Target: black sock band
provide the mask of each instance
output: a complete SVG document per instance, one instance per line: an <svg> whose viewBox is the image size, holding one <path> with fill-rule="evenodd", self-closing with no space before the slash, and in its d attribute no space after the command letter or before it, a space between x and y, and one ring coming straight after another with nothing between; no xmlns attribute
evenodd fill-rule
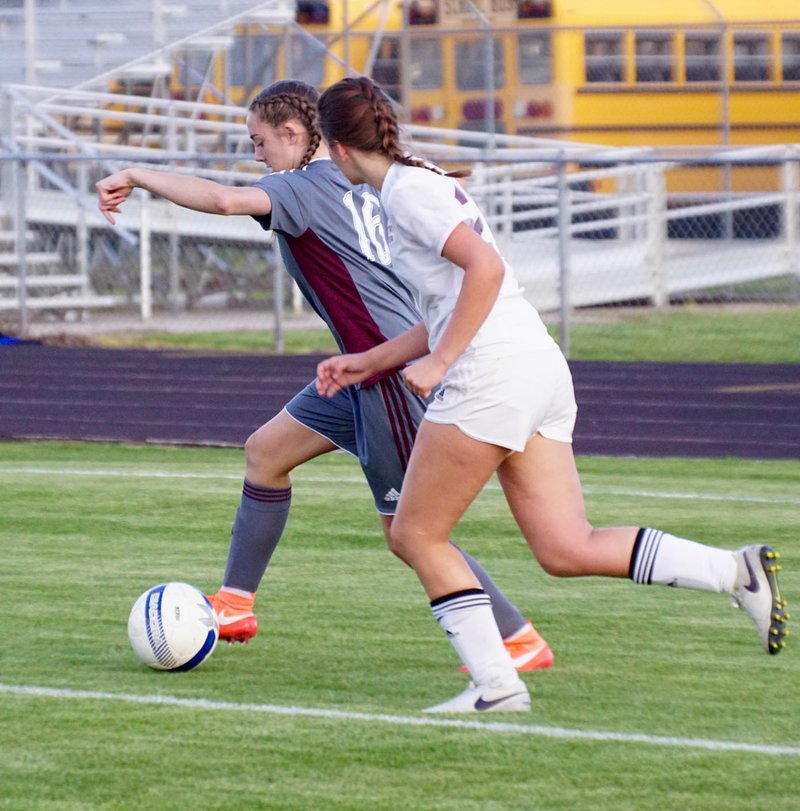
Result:
<svg viewBox="0 0 800 811"><path fill-rule="evenodd" d="M431 601L429 605L433 608L446 602L463 597L474 595L481 595L485 594L484 590L479 588L471 588L450 593Z"/></svg>
<svg viewBox="0 0 800 811"><path fill-rule="evenodd" d="M632 549L629 571L629 578L634 582L640 584L652 584L652 579L654 564L664 532L650 528L641 528L638 533Z"/></svg>

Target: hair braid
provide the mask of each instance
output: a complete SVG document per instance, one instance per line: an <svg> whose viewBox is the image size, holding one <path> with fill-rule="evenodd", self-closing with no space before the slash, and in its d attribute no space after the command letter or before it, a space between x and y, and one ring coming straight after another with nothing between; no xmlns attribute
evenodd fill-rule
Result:
<svg viewBox="0 0 800 811"><path fill-rule="evenodd" d="M380 152L398 163L426 169L453 177L465 177L469 175L468 171L445 172L437 166L412 155L402 146L398 121L390 97L370 78L362 76L343 79L323 92L318 105L320 128L329 142L337 142L366 151Z"/></svg>

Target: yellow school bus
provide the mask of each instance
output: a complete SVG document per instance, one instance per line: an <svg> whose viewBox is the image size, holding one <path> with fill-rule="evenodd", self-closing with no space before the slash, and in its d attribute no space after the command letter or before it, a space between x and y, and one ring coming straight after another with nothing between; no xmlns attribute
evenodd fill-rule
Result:
<svg viewBox="0 0 800 811"><path fill-rule="evenodd" d="M293 24L240 24L224 46L210 53L193 47L176 53L167 91L171 97L243 106L263 87L278 78L297 77L322 88L348 74L370 74L398 101L402 117L409 123L540 137L615 146L737 146L800 142L800 0L635 0L375 0L299 0Z"/></svg>
<svg viewBox="0 0 800 811"><path fill-rule="evenodd" d="M211 82L206 82L206 101L222 96L232 103L244 103L261 86L289 74L323 87L349 73L371 74L400 103L408 122L615 145L675 145L764 144L800 141L800 4L795 0L773 0L761 4L743 0L523 0L319 0L297 4L297 25L287 33L249 25L238 29L232 47L217 57ZM184 96L187 71L175 70L174 91Z"/></svg>

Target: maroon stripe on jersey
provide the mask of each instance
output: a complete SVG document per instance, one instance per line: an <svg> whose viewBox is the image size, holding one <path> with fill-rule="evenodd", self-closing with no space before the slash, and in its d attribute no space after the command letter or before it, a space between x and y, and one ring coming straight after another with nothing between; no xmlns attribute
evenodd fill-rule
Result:
<svg viewBox="0 0 800 811"><path fill-rule="evenodd" d="M416 432L415 426L408 408L407 402L401 389L402 385L397 375L393 375L383 380L379 384L389 418L394 439L404 471L409 460Z"/></svg>
<svg viewBox="0 0 800 811"><path fill-rule="evenodd" d="M387 340L369 312L346 266L338 254L322 241L313 230L309 229L298 237L286 237L287 244L309 286L313 289L340 337L347 352L361 352Z"/></svg>
<svg viewBox="0 0 800 811"><path fill-rule="evenodd" d="M399 372L390 377L390 383L396 392L399 402L399 406L398 413L401 419L409 449L409 458L415 441L418 427L410 410L408 400L405 394L406 390Z"/></svg>
<svg viewBox="0 0 800 811"><path fill-rule="evenodd" d="M313 230L309 229L298 237L286 237L286 243L307 283L314 291L336 332L346 352L362 352L387 340L366 306L346 266L338 254L322 241ZM362 387L370 387L394 371L387 370L362 381Z"/></svg>

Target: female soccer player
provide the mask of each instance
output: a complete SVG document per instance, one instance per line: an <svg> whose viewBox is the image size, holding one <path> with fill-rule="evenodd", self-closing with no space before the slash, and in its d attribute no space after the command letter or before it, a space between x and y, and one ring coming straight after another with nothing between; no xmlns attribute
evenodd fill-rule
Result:
<svg viewBox="0 0 800 811"><path fill-rule="evenodd" d="M331 162L316 126L316 89L299 81L278 81L261 92L249 106L246 122L257 160L274 170L250 187L228 187L205 179L130 167L97 183L101 210L109 221L137 186L187 208L215 214L253 216L264 229L276 231L285 265L316 312L326 321L342 351L361 351L402 333L420 320L410 292L392 271L381 204L373 189L352 187ZM253 611L255 594L286 525L291 499L290 473L296 466L339 447L359 457L387 537L416 431L425 409L425 400L404 387L398 371L388 370L331 399L319 396L313 382L296 395L278 415L254 432L245 443L246 470L242 497L235 517L226 569L220 590L211 598L220 621L221 638L245 642L257 633L257 620ZM530 670L549 666L554 658L548 645L475 560L462 551L463 559L491 594L495 617L516 668Z"/></svg>
<svg viewBox="0 0 800 811"><path fill-rule="evenodd" d="M558 576L600 575L629 578L639 584L661 584L727 593L753 618L766 651L777 654L783 646L787 618L778 587L776 553L762 543L734 551L707 546L654 529L631 527L595 529L587 521L571 441L577 409L568 364L532 306L524 298L511 269L498 252L491 231L472 199L456 181L426 168L401 147L397 120L388 97L368 78L347 78L325 90L318 103L319 125L334 161L350 181L379 189L387 213L394 272L415 290L424 321L396 338L366 351L325 360L318 366L318 391L335 396L342 388L418 359L401 373L407 389L424 398L438 388L419 430L390 533L390 547L416 570L437 618L470 671L472 681L463 694L428 709L433 712L524 711L530 707L528 690L511 665L480 585L447 541L459 518L495 471L512 512L535 557L548 573Z"/></svg>

